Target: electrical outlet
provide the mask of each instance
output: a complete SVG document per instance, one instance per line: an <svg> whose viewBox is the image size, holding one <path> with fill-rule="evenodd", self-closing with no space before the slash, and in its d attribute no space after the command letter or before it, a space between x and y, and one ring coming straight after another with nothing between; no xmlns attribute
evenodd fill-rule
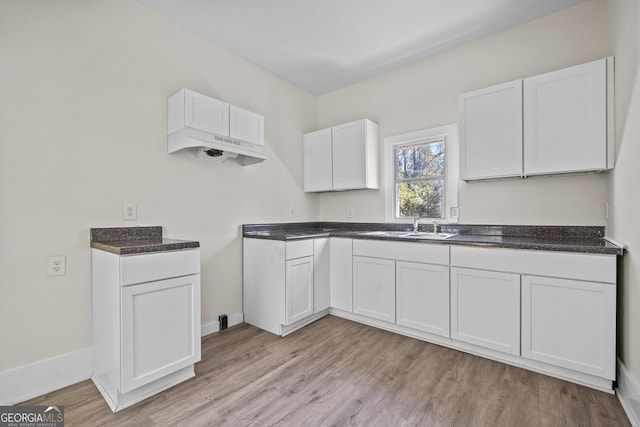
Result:
<svg viewBox="0 0 640 427"><path fill-rule="evenodd" d="M289 215L290 218L294 218L295 216L295 210L292 206L292 208L290 208Z"/></svg>
<svg viewBox="0 0 640 427"><path fill-rule="evenodd" d="M354 211L353 208L347 208L346 213L347 218L353 218Z"/></svg>
<svg viewBox="0 0 640 427"><path fill-rule="evenodd" d="M606 202L605 205L605 219L608 220L610 215L610 207L609 202Z"/></svg>
<svg viewBox="0 0 640 427"><path fill-rule="evenodd" d="M456 219L459 218L459 208L457 207L451 207L451 215L450 215L452 219Z"/></svg>
<svg viewBox="0 0 640 427"><path fill-rule="evenodd" d="M66 256L50 256L48 260L48 276L58 276L66 274Z"/></svg>
<svg viewBox="0 0 640 427"><path fill-rule="evenodd" d="M137 220L137 207L136 203L129 202L125 202L123 205L123 220L129 221L130 220Z"/></svg>

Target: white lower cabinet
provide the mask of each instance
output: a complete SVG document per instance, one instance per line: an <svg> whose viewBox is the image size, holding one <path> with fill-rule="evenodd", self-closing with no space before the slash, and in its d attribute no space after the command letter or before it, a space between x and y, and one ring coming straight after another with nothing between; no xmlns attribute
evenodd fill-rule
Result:
<svg viewBox="0 0 640 427"><path fill-rule="evenodd" d="M352 260L353 248L352 250L353 243L352 239L344 238L329 238L330 268L330 307L347 312L353 312L353 265Z"/></svg>
<svg viewBox="0 0 640 427"><path fill-rule="evenodd" d="M194 364L201 358L200 339L200 249L181 250L122 256L92 248L93 346L93 381L113 412L119 411L178 383L194 376Z"/></svg>
<svg viewBox="0 0 640 427"><path fill-rule="evenodd" d="M524 275L522 279L522 356L527 358L615 380L615 326L616 288L614 284L598 283Z"/></svg>
<svg viewBox="0 0 640 427"><path fill-rule="evenodd" d="M400 261L396 261L396 324L449 338L449 266L444 266Z"/></svg>
<svg viewBox="0 0 640 427"><path fill-rule="evenodd" d="M389 322L395 322L395 260L353 256L353 312L357 314Z"/></svg>
<svg viewBox="0 0 640 427"><path fill-rule="evenodd" d="M285 278L286 296L286 320L285 324L289 325L302 319L314 313L314 308L313 299L314 294L313 267L313 255L305 257L286 261L286 274Z"/></svg>
<svg viewBox="0 0 640 427"><path fill-rule="evenodd" d="M200 275L187 276L124 287L122 291L122 354L122 392L126 393L188 366L200 359L199 352L200 330L200 320L199 297Z"/></svg>
<svg viewBox="0 0 640 427"><path fill-rule="evenodd" d="M328 312L328 308L321 308L328 300L328 271L323 270L329 267L327 258L328 254L324 252L328 247L321 244L314 244L314 239L308 239L292 241L282 241L262 239L244 238L243 243L243 287L244 321L255 326L278 335L285 335ZM316 307L314 303L315 295L326 301ZM316 258L315 248L322 251ZM317 276L320 280L314 283Z"/></svg>
<svg viewBox="0 0 640 427"><path fill-rule="evenodd" d="M516 355L520 355L520 276L515 274L460 268L451 268L451 335L453 339Z"/></svg>

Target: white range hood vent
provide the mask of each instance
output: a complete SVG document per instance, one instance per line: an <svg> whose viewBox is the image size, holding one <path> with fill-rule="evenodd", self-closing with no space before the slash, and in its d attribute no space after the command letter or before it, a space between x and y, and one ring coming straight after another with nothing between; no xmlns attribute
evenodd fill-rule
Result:
<svg viewBox="0 0 640 427"><path fill-rule="evenodd" d="M244 165L254 164L265 160L264 149L264 120L263 116L187 89L183 89L170 98L168 102L168 152L172 153L185 148L193 148L204 149L207 154L213 157L232 158Z"/></svg>

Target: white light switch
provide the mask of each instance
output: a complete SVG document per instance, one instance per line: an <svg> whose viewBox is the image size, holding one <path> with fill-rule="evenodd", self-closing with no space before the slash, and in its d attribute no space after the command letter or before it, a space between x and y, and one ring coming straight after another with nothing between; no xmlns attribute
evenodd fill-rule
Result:
<svg viewBox="0 0 640 427"><path fill-rule="evenodd" d="M127 202L123 204L123 220L137 220L137 207L136 203L128 202Z"/></svg>

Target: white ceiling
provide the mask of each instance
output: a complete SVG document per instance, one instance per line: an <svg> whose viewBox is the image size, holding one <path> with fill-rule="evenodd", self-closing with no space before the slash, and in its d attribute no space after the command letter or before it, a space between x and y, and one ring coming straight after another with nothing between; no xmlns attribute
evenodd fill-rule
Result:
<svg viewBox="0 0 640 427"><path fill-rule="evenodd" d="M205 38L313 94L323 94L398 67L418 61L438 52L505 29L580 3L586 0L138 0L143 4Z"/></svg>

